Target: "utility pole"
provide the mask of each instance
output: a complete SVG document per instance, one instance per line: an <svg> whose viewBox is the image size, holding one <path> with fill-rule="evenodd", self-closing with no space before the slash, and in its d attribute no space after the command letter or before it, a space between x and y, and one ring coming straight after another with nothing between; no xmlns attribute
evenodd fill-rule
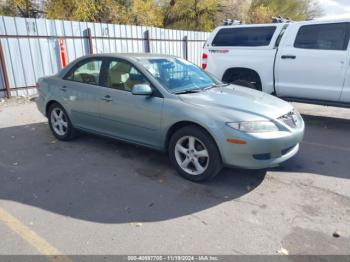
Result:
<svg viewBox="0 0 350 262"><path fill-rule="evenodd" d="M26 8L25 17L29 18L27 17L31 16L29 14L29 0L26 0Z"/></svg>

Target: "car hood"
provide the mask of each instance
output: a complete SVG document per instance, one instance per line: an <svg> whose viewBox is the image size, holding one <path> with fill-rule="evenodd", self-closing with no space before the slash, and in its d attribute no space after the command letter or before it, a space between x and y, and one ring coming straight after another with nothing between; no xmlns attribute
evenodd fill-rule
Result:
<svg viewBox="0 0 350 262"><path fill-rule="evenodd" d="M234 116L238 120L246 120L248 114L249 116L249 120L261 120L262 118L275 119L291 111L293 108L289 103L271 95L258 91L244 87L234 85L231 85L220 88L213 88L203 92L179 95L180 99L186 103L201 107L209 113L221 113L219 114Z"/></svg>

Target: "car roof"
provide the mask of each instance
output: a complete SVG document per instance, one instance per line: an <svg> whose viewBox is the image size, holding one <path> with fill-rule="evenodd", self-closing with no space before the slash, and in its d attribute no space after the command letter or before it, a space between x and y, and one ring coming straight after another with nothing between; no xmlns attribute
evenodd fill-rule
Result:
<svg viewBox="0 0 350 262"><path fill-rule="evenodd" d="M58 72L57 75L61 77L65 75L68 71L78 63L87 59L96 57L117 58L123 59L128 61L131 62L139 62L140 59L155 58L159 59L162 58L180 58L180 57L169 55L164 54L148 53L100 53L98 54L85 55L83 56L78 58L69 65Z"/></svg>
<svg viewBox="0 0 350 262"><path fill-rule="evenodd" d="M348 23L350 22L350 18L348 19L341 18L337 19L319 18L315 19L314 19L306 21L299 21L294 23L299 24L303 24L307 25L312 24L316 24L333 23Z"/></svg>
<svg viewBox="0 0 350 262"><path fill-rule="evenodd" d="M239 28L260 27L271 27L269 26L279 27L290 23L265 23L263 24L242 24L226 25L222 25L217 27L216 29L229 28Z"/></svg>
<svg viewBox="0 0 350 262"><path fill-rule="evenodd" d="M118 58L131 59L136 61L143 58L178 58L178 57L171 55L162 54L150 53L102 53L100 54L96 54L84 56L84 58L93 57L105 57Z"/></svg>
<svg viewBox="0 0 350 262"><path fill-rule="evenodd" d="M245 27L243 28L250 27L259 27L278 26L283 26L287 24L287 25L300 24L310 25L315 24L334 23L349 23L350 21L350 15L349 18L335 18L337 19L320 18L303 21L296 21L280 23L274 23L254 24L247 24L229 25L225 25L219 26L215 29L230 28L240 28Z"/></svg>

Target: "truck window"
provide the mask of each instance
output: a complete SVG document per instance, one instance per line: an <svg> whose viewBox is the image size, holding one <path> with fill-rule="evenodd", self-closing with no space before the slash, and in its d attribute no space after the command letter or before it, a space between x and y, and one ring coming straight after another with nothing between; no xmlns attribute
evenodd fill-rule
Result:
<svg viewBox="0 0 350 262"><path fill-rule="evenodd" d="M214 39L211 46L242 46L251 47L262 46L266 46L270 45L271 40L275 32L276 28L275 26L269 26L265 27L247 27L227 28L223 28L219 30Z"/></svg>
<svg viewBox="0 0 350 262"><path fill-rule="evenodd" d="M300 27L294 45L295 48L310 49L333 50L346 50L349 42L348 23L335 23L331 24L307 25Z"/></svg>

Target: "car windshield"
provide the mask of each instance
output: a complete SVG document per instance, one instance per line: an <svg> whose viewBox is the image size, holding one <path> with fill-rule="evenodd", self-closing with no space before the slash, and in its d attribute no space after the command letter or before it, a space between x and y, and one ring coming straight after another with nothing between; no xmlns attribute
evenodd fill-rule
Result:
<svg viewBox="0 0 350 262"><path fill-rule="evenodd" d="M167 58L143 58L139 60L139 62L168 90L173 93L194 92L206 89L211 87L216 86L222 83L214 77L205 72L201 69L193 64L183 59L166 57Z"/></svg>

